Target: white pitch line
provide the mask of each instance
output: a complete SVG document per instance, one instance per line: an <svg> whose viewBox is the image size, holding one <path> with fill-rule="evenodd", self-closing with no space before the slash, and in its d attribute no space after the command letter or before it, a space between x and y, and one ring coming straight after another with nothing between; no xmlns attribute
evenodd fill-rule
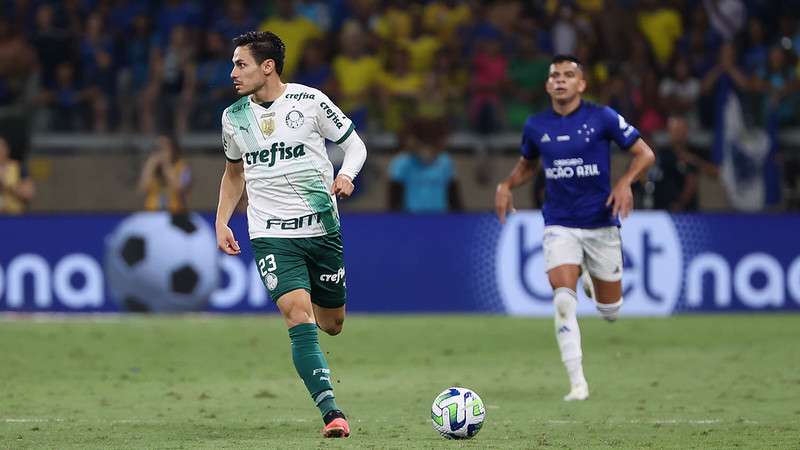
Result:
<svg viewBox="0 0 800 450"><path fill-rule="evenodd" d="M631 421L628 423L638 423L661 424L714 424L723 422L721 419L707 419L689 420L668 419L664 420L637 421Z"/></svg>
<svg viewBox="0 0 800 450"><path fill-rule="evenodd" d="M628 420L616 420L612 419L608 421L613 424L625 423L626 424L689 424L693 425L714 424L724 423L723 420L715 418L711 418L707 419L698 419L694 420L676 419L665 419L643 420L634 419ZM550 419L542 422L549 424L554 425L583 424L589 424L590 422L571 420ZM746 420L742 423L752 424L756 424L759 422Z"/></svg>
<svg viewBox="0 0 800 450"><path fill-rule="evenodd" d="M0 421L7 423L37 423L58 422L64 422L66 419L58 418L4 418Z"/></svg>

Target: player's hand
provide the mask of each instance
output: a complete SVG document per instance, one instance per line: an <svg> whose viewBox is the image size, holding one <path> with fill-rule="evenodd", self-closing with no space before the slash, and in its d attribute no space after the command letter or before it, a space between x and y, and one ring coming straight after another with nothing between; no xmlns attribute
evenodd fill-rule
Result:
<svg viewBox="0 0 800 450"><path fill-rule="evenodd" d="M510 188L505 183L500 183L497 187L495 197L495 208L496 214L501 224L505 224L506 215L516 211L513 206L513 195Z"/></svg>
<svg viewBox="0 0 800 450"><path fill-rule="evenodd" d="M342 174L338 174L332 186L331 190L331 194L336 195L339 199L349 198L354 190L354 185L351 178L349 176Z"/></svg>
<svg viewBox="0 0 800 450"><path fill-rule="evenodd" d="M606 202L606 207L611 206L612 208L612 214L615 218L618 215L624 220L629 214L633 207L633 196L630 183L621 180L616 183Z"/></svg>
<svg viewBox="0 0 800 450"><path fill-rule="evenodd" d="M216 228L217 242L219 248L228 255L237 255L241 253L238 241L236 241L233 233L229 226L222 224L217 224Z"/></svg>

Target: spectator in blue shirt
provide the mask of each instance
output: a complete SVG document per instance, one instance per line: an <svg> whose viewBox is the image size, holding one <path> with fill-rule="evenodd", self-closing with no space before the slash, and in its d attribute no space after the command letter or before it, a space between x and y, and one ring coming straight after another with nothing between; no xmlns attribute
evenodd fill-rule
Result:
<svg viewBox="0 0 800 450"><path fill-rule="evenodd" d="M328 60L325 49L325 42L322 40L312 39L305 45L298 68L297 72L294 77L294 82L317 88L325 92L333 90L333 72Z"/></svg>
<svg viewBox="0 0 800 450"><path fill-rule="evenodd" d="M406 132L404 150L391 161L389 169L390 178L389 195L389 209L417 213L441 213L461 210L462 206L453 163L449 155L444 151L446 138L443 125L440 121L432 120L425 121L421 120L410 123Z"/></svg>
<svg viewBox="0 0 800 450"><path fill-rule="evenodd" d="M219 126L219 118L226 107L236 99L230 80L231 64L229 50L223 37L220 33L212 32L207 35L206 55L197 67L196 82L193 92L188 98L188 104L192 112L192 126L201 129L213 129Z"/></svg>

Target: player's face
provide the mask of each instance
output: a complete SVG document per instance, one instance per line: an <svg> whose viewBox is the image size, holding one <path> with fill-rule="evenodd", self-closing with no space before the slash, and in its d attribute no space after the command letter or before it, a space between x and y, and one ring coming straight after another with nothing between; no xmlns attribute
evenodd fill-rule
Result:
<svg viewBox="0 0 800 450"><path fill-rule="evenodd" d="M234 51L232 60L233 64L233 68L230 75L235 89L238 95L249 95L259 90L267 81L266 75L261 65L257 64L249 49L245 46L238 46Z"/></svg>
<svg viewBox="0 0 800 450"><path fill-rule="evenodd" d="M550 65L550 70L546 85L546 91L554 101L562 103L567 103L573 100L577 96L584 92L586 85L581 68L575 63L571 61L565 61Z"/></svg>

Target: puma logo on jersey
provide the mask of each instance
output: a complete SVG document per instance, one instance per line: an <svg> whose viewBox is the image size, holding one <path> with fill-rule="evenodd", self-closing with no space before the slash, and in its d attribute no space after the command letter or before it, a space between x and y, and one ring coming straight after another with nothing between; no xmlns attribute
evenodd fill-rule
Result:
<svg viewBox="0 0 800 450"><path fill-rule="evenodd" d="M249 125L245 127L246 126L239 125L239 129L245 131L249 133L250 129L249 131L250 126Z"/></svg>
<svg viewBox="0 0 800 450"><path fill-rule="evenodd" d="M305 149L303 143L293 147L287 146L284 142L272 143L271 148L243 154L246 165L265 164L269 167L273 167L278 160L286 160L293 159L305 156Z"/></svg>

